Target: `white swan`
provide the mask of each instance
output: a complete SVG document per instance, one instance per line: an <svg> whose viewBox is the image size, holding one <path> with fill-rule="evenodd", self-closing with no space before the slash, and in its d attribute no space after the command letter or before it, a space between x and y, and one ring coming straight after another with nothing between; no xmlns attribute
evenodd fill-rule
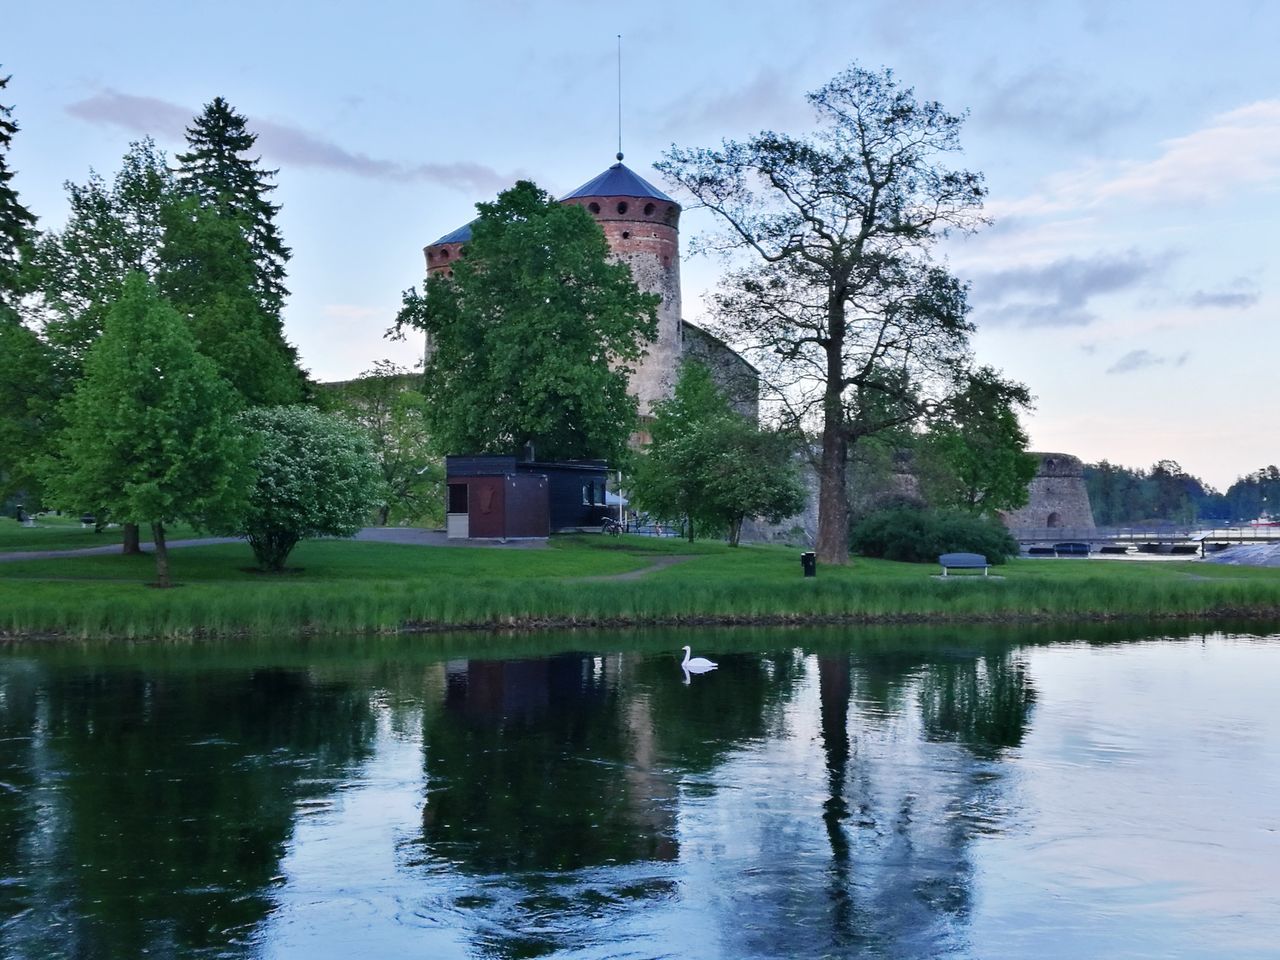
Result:
<svg viewBox="0 0 1280 960"><path fill-rule="evenodd" d="M681 665L684 670L693 673L703 673L717 668L718 664L707 659L700 657L691 659L691 648L687 645L682 648L684 652L684 659Z"/></svg>

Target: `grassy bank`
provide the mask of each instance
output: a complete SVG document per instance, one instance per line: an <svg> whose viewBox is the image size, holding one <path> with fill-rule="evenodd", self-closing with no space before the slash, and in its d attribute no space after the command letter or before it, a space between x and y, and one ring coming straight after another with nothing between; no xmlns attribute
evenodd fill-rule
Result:
<svg viewBox="0 0 1280 960"><path fill-rule="evenodd" d="M1088 560L1021 560L995 570L1001 578L934 579L935 567L858 559L845 568L822 567L816 580L802 579L796 550L623 538L580 537L556 541L546 549L432 548L346 541L304 543L290 559L296 570L278 577L252 572L249 548L238 544L192 548L173 553L174 576L183 586L164 592L147 586L154 573L151 558L114 556L51 559L0 564L0 631L8 635L131 636L230 635L245 632L334 633L470 627L719 623L860 622L960 622L1249 617L1280 620L1280 570L1224 567L1188 562L1149 563ZM679 563L656 569L656 559L679 554ZM636 579L607 579L648 569Z"/></svg>

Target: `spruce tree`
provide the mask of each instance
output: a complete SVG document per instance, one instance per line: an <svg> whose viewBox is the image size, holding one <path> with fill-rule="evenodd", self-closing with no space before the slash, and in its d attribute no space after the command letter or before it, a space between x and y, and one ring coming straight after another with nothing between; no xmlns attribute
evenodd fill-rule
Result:
<svg viewBox="0 0 1280 960"><path fill-rule="evenodd" d="M221 376L230 383L248 406L290 404L302 401L306 393L305 379L298 367L296 350L284 340L278 320L262 309L255 294L253 254L241 225L235 218L214 208L201 206L193 196L167 207L165 237L157 283L165 298L184 315L202 353L214 361Z"/></svg>
<svg viewBox="0 0 1280 960"><path fill-rule="evenodd" d="M7 156L14 135L19 128L11 118L12 109L0 103L0 311L16 312L17 302L21 292L21 248L33 237L35 218L28 209L20 203L16 192L11 184L14 174L9 168ZM0 91L7 86L9 76L0 76Z"/></svg>
<svg viewBox="0 0 1280 960"><path fill-rule="evenodd" d="M253 253L255 270L255 286L263 311L278 321L288 291L285 286L286 265L292 253L283 243L275 218L281 206L269 202L268 195L277 187L272 181L278 171L262 169L259 158L249 155L258 137L247 129L245 116L237 113L222 97L216 97L186 130L189 151L177 155L180 176L187 191L197 198L202 206L215 208L242 224Z"/></svg>

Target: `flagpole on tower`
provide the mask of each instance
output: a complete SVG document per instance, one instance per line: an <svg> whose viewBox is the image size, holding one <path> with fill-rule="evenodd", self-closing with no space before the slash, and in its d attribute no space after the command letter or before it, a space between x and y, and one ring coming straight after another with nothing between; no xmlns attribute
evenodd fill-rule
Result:
<svg viewBox="0 0 1280 960"><path fill-rule="evenodd" d="M617 115L618 137L618 148L616 157L619 162L623 160L622 143L622 62L621 33L617 37Z"/></svg>

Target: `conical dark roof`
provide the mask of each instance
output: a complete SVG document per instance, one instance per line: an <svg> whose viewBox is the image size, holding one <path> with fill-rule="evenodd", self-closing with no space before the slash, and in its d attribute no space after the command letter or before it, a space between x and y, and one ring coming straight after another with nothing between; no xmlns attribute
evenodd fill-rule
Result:
<svg viewBox="0 0 1280 960"><path fill-rule="evenodd" d="M676 202L657 189L619 161L597 176L561 199L569 199L591 197L627 197L650 198L672 203Z"/></svg>
<svg viewBox="0 0 1280 960"><path fill-rule="evenodd" d="M464 243L470 240L472 235L472 226L475 221L473 221L443 236L429 246L435 246L443 244Z"/></svg>

